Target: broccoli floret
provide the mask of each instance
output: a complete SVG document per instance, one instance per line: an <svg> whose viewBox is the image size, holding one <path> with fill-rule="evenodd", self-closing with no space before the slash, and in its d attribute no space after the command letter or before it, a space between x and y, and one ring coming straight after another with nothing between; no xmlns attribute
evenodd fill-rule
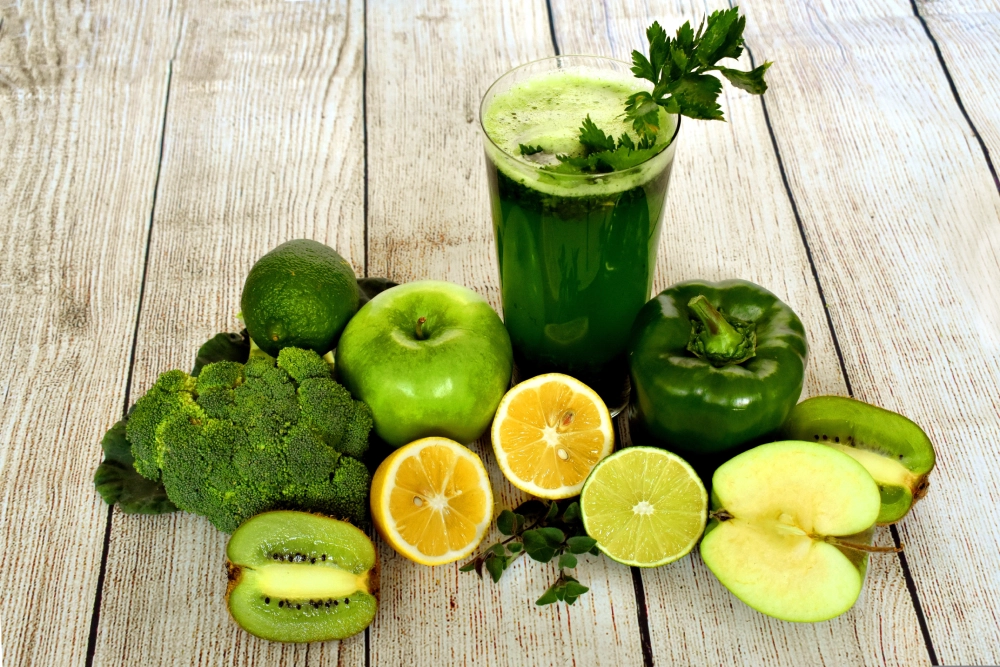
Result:
<svg viewBox="0 0 1000 667"><path fill-rule="evenodd" d="M368 449L368 435L373 425L370 409L362 402L353 400L350 394L344 387L328 377L304 379L298 388L299 406L302 417L311 429L320 434L328 445L340 452L360 459Z"/></svg>
<svg viewBox="0 0 1000 667"><path fill-rule="evenodd" d="M169 500L182 509L205 516L219 529L230 533L251 516L274 509L316 510L366 526L370 475L359 457L365 453L372 424L371 413L366 404L353 400L348 391L333 380L330 366L313 351L285 348L277 360L255 349L246 364L226 361L205 365L196 379L178 370L163 374L151 390L137 402L129 416L127 429L137 472L150 479L162 479Z"/></svg>

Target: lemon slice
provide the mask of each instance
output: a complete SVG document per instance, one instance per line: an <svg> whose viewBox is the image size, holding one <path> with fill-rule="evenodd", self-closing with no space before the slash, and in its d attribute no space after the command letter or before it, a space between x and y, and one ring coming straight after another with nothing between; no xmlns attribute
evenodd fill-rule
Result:
<svg viewBox="0 0 1000 667"><path fill-rule="evenodd" d="M502 399L493 422L492 442L498 464L502 472L514 486L537 497L552 499L562 499L577 495L594 466L611 452L614 444L613 425L607 408L596 392L581 382L569 376L554 373L534 377L515 386Z"/></svg>
<svg viewBox="0 0 1000 667"><path fill-rule="evenodd" d="M373 522L380 535L399 553L409 559L424 565L440 565L464 558L470 554L483 539L493 515L493 496L486 469L478 455L455 441L440 437L430 437L415 441L398 449L382 462L372 480L370 500Z"/></svg>
<svg viewBox="0 0 1000 667"><path fill-rule="evenodd" d="M701 480L689 464L675 454L654 447L629 447L604 459L596 466L584 485L579 503L586 533L597 541L598 548L613 560L630 566L655 567L675 561L690 553L702 535L706 524L708 497Z"/></svg>

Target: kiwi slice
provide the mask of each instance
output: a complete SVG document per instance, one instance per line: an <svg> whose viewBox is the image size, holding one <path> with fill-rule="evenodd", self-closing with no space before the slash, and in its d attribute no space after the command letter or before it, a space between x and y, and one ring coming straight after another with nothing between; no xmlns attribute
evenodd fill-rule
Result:
<svg viewBox="0 0 1000 667"><path fill-rule="evenodd" d="M230 614L243 629L263 639L282 642L307 642L345 639L362 631L372 622L377 610L378 579L376 549L366 534L349 523L320 515L291 511L274 511L255 516L241 525L230 538L227 549L229 583L226 596Z"/></svg>
<svg viewBox="0 0 1000 667"><path fill-rule="evenodd" d="M782 428L782 436L789 439L811 441L832 447L850 455L865 467L878 484L882 505L877 522L881 524L895 523L905 516L914 502L926 493L928 486L928 476L935 464L935 455L932 443L920 427L909 419L897 413L850 398L837 396L820 396L803 401L794 407Z"/></svg>

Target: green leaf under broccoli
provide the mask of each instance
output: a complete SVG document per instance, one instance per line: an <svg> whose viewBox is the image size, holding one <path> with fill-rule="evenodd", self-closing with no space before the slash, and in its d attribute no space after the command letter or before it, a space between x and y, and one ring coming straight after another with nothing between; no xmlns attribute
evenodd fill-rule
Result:
<svg viewBox="0 0 1000 667"><path fill-rule="evenodd" d="M130 445L126 438L125 420L120 420L105 435L101 443L105 458L95 471L94 484L101 497L110 505L118 504L121 511L127 514L148 514L153 515L174 512L178 509L167 497L163 484L145 478L138 474L133 466L133 457Z"/></svg>

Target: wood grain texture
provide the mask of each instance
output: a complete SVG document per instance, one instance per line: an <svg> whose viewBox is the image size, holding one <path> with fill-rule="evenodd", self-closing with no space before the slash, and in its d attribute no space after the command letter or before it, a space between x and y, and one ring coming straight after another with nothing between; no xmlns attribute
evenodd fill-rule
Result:
<svg viewBox="0 0 1000 667"><path fill-rule="evenodd" d="M0 539L5 547L0 554L0 639L7 665L82 665L86 658L93 601L100 568L107 509L93 489L92 474L101 457L99 442L105 430L120 416L136 315L161 124L166 70L139 56L142 46L131 38L147 28L145 11L159 15L165 3L134 3L140 13L121 16L115 25L76 21L83 3L16 2L0 6L0 260L0 343L6 352L0 376ZM79 68L99 36L118 47L116 59L93 60Z"/></svg>
<svg viewBox="0 0 1000 667"><path fill-rule="evenodd" d="M500 308L486 178L478 118L479 101L489 85L512 66L553 54L545 2L516 0L486 3L425 0L414 2L370 3L368 13L369 244L369 273L403 281L426 278L451 280L476 290ZM594 557L583 559L577 575L592 590L572 606L536 607L532 602L555 580L555 569L521 559L495 584L458 571L458 564L431 568L410 563L382 544L383 609L370 629L372 665L565 665L642 665L642 658L632 583L628 570ZM498 471L488 442L474 446L487 464L498 503L508 507L522 498Z"/></svg>
<svg viewBox="0 0 1000 667"><path fill-rule="evenodd" d="M791 305L801 318L809 335L810 354L804 395L846 394L846 387L821 300L803 241L784 187L759 98L726 85L721 101L728 123L683 120L664 222L654 292L680 280L743 278L765 286ZM675 565L643 572L654 661L658 664L795 665L820 664L835 655L842 664L926 664L928 657L897 557L872 558L864 596L849 613L823 624L790 624L756 613L729 593L704 566L697 552ZM646 50L645 28L656 19L671 33L687 19L696 24L706 12L726 7L726 3L679 2L649 2L639 7L625 1L609 1L582 11L569 0L553 0L556 36L565 53L597 53L630 61L631 49ZM876 538L883 544L892 543L887 529ZM743 68L750 68L749 56L743 55Z"/></svg>
<svg viewBox="0 0 1000 667"><path fill-rule="evenodd" d="M190 3L177 9L183 27L173 64L159 184L136 358L134 396L140 396L163 370L190 367L199 344L218 331L236 329L243 280L255 260L280 242L306 236L336 247L360 273L364 265L364 216L362 84L363 68L363 6L360 2L300 3L261 0L252 2ZM115 514L94 665L252 665L364 664L365 635L344 642L294 646L260 641L239 629L229 618L224 601L226 536L195 515L177 514L151 518Z"/></svg>
<svg viewBox="0 0 1000 667"><path fill-rule="evenodd" d="M986 304L996 303L1000 271L996 229L1000 216L1000 198L979 148L956 105L930 43L909 3L840 2L805 6L768 2L748 4L748 39L758 56L779 62L770 72L773 88L768 101L777 140L814 256L856 397L915 417L936 444L938 459L929 494L899 526L937 655L943 664L988 664L1000 661L1000 582L995 575L999 539L996 494L992 480L1000 471L992 446L1000 437L1000 362Z"/></svg>
<svg viewBox="0 0 1000 667"><path fill-rule="evenodd" d="M101 458L100 441L104 431L120 417L139 292L166 81L164 70L120 68L55 69L0 66L0 315L0 406L0 591L0 631L7 665L82 665L86 657L92 607L102 555L107 507L93 489L92 476Z"/></svg>
<svg viewBox="0 0 1000 667"><path fill-rule="evenodd" d="M0 64L14 65L28 72L42 73L47 69L73 68L102 63L111 64L160 65L173 47L179 27L172 12L175 0L18 0L0 5Z"/></svg>

